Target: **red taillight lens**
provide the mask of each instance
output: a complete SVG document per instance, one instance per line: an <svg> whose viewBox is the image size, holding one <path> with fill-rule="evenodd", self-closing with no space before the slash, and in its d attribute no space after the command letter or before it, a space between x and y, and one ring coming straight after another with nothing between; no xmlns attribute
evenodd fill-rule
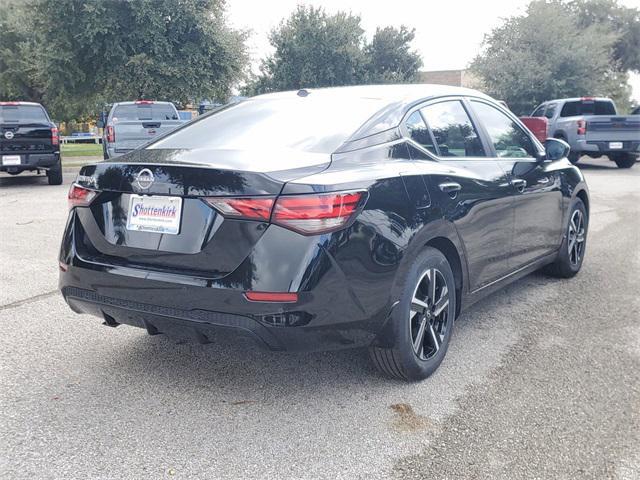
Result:
<svg viewBox="0 0 640 480"><path fill-rule="evenodd" d="M297 302L298 298L298 293L280 292L261 292L249 291L245 293L245 296L248 300L256 302L273 302L288 303Z"/></svg>
<svg viewBox="0 0 640 480"><path fill-rule="evenodd" d="M91 203L96 196L97 192L80 186L76 184L72 184L68 194L68 201L69 209L76 207L80 207L87 206Z"/></svg>
<svg viewBox="0 0 640 480"><path fill-rule="evenodd" d="M214 197L204 198L207 203L219 211L226 217L242 218L244 219L269 221L271 215L271 211L274 203L274 198L270 197L244 197L237 198Z"/></svg>
<svg viewBox="0 0 640 480"><path fill-rule="evenodd" d="M587 130L587 126L586 121L582 120L578 120L577 123L577 134L580 135L585 135Z"/></svg>
<svg viewBox="0 0 640 480"><path fill-rule="evenodd" d="M307 195L285 196L278 198L273 211L272 222L305 235L311 235L330 232L343 228L353 217L364 203L365 197L364 192L350 192L348 193L336 193Z"/></svg>
<svg viewBox="0 0 640 480"><path fill-rule="evenodd" d="M51 142L53 146L58 146L59 144L59 132L57 127L52 127L51 130Z"/></svg>
<svg viewBox="0 0 640 480"><path fill-rule="evenodd" d="M111 143L115 142L115 134L114 127L112 126L107 126L106 128L106 132L107 142Z"/></svg>
<svg viewBox="0 0 640 480"><path fill-rule="evenodd" d="M295 231L304 235L314 235L338 230L345 227L363 205L366 198L365 192L349 192L322 194L281 196L276 199L272 197L209 197L203 199L226 217L252 220L267 221Z"/></svg>

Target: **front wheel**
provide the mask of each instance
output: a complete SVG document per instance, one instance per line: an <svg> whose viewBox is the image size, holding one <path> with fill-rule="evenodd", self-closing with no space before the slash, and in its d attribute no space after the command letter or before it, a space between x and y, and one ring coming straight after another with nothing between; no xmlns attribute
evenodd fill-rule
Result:
<svg viewBox="0 0 640 480"><path fill-rule="evenodd" d="M571 209L568 223L563 241L557 258L554 263L547 266L545 270L550 275L563 278L570 278L576 275L581 268L584 258L586 250L586 243L588 227L588 217L585 206L581 199L576 198L573 203Z"/></svg>
<svg viewBox="0 0 640 480"><path fill-rule="evenodd" d="M628 169L634 166L636 162L636 156L629 154L621 154L614 157L612 157L618 168Z"/></svg>
<svg viewBox="0 0 640 480"><path fill-rule="evenodd" d="M416 259L406 277L400 299L390 318L392 336L390 340L393 347L389 348L374 346L369 349L372 361L381 372L390 377L412 381L425 379L436 370L444 358L453 332L456 307L456 293L453 273L447 259L439 250L428 247Z"/></svg>

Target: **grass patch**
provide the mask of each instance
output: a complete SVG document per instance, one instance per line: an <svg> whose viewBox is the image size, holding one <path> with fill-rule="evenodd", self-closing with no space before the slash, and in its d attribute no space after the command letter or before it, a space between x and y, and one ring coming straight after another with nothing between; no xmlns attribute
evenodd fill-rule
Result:
<svg viewBox="0 0 640 480"><path fill-rule="evenodd" d="M84 157L93 156L102 158L103 152L102 145L98 144L89 143L85 144L61 144L61 154L63 159L71 157Z"/></svg>

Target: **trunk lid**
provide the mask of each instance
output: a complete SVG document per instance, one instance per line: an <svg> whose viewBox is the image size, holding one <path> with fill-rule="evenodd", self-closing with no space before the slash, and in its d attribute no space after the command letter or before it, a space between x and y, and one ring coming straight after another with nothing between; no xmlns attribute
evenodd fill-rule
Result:
<svg viewBox="0 0 640 480"><path fill-rule="evenodd" d="M17 124L7 123L0 125L0 153L7 154L36 153L45 153L57 150L52 144L51 137L51 126L48 124Z"/></svg>
<svg viewBox="0 0 640 480"><path fill-rule="evenodd" d="M224 217L201 198L211 196L277 196L287 181L324 170L330 163L330 155L300 153L271 162L271 172L268 164L258 169L255 159L259 152L212 150L202 151L145 149L133 152L117 159L83 167L77 180L78 185L102 191L89 208L77 208L76 245L79 256L87 261L189 275L211 279L223 277L236 269L247 257L268 226L265 222L230 219ZM180 203L177 234L132 230L130 223L135 202L154 197L168 202L174 196L174 205ZM145 176L142 183L139 175Z"/></svg>
<svg viewBox="0 0 640 480"><path fill-rule="evenodd" d="M636 116L607 116L597 115L584 117L587 124L586 135L586 141L637 141L640 139L640 117Z"/></svg>

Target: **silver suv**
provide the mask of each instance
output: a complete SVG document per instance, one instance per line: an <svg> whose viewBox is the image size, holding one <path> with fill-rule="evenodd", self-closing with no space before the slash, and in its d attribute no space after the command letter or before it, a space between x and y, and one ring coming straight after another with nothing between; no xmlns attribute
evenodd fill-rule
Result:
<svg viewBox="0 0 640 480"><path fill-rule="evenodd" d="M147 143L158 136L176 128L183 123L174 104L170 102L160 102L148 100L137 100L139 101L118 102L113 105L104 123L103 144L104 159L113 158L125 154Z"/></svg>

